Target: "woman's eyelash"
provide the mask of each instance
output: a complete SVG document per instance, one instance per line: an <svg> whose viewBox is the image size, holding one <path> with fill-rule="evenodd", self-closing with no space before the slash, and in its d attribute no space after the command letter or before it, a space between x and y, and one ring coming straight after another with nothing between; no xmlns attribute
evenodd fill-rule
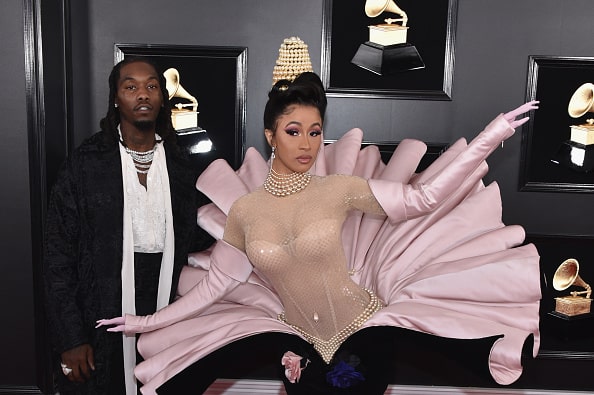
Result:
<svg viewBox="0 0 594 395"><path fill-rule="evenodd" d="M301 133L302 132L298 129L286 129L285 132L290 135L300 135ZM318 136L322 134L322 131L320 130L312 130L306 133L313 136Z"/></svg>

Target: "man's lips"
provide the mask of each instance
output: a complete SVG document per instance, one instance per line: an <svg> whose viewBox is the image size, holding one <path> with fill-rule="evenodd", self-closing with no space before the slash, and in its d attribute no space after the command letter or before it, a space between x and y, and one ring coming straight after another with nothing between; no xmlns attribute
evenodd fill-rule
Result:
<svg viewBox="0 0 594 395"><path fill-rule="evenodd" d="M147 104L141 104L143 105L139 105L134 108L134 111L143 112L147 111L151 111L153 107Z"/></svg>

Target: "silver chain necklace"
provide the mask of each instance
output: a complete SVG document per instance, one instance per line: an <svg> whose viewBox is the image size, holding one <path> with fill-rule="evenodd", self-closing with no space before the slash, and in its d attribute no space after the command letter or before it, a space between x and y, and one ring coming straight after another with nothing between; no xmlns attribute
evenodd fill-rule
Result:
<svg viewBox="0 0 594 395"><path fill-rule="evenodd" d="M149 170L152 163L157 145L156 142L153 148L147 151L143 152L133 150L127 147L124 142L120 140L121 144L123 145L126 152L130 155L133 160L137 173L142 174L147 174Z"/></svg>

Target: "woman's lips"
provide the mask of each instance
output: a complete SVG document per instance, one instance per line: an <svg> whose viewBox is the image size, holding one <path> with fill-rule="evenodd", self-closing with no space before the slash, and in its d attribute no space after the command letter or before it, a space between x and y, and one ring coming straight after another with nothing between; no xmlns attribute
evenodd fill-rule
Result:
<svg viewBox="0 0 594 395"><path fill-rule="evenodd" d="M297 161L302 164L306 164L310 162L312 159L312 157L310 156L299 156L301 157L297 157Z"/></svg>

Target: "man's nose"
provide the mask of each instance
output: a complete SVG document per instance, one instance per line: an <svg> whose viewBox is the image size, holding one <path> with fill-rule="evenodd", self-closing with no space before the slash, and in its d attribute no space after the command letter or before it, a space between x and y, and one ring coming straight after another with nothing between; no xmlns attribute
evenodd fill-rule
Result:
<svg viewBox="0 0 594 395"><path fill-rule="evenodd" d="M148 89L147 89L144 87L139 87L137 93L137 99L140 100L144 100L148 99L149 95L148 94Z"/></svg>

